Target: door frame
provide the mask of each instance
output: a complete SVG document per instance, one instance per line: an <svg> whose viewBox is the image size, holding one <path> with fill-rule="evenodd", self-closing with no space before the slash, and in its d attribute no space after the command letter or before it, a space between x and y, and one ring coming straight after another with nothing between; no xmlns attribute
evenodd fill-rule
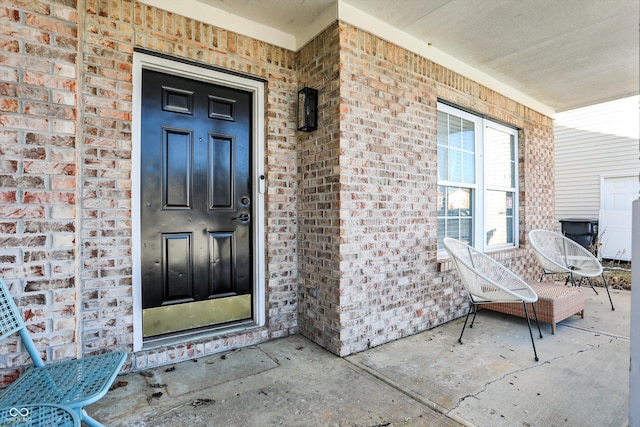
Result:
<svg viewBox="0 0 640 427"><path fill-rule="evenodd" d="M134 352L163 345L216 335L236 330L240 330L263 326L265 322L265 263L264 204L266 186L264 154L264 81L257 79L211 69L178 59L174 60L166 56L158 56L134 50L133 65L131 174L132 256L133 338ZM141 210L140 202L141 190L141 125L142 69L149 69L173 75L251 92L253 96L252 115L253 128L252 133L252 198L256 203L252 203L253 263L254 276L253 281L252 320L226 326L215 327L203 332L189 332L174 335L170 338L143 340L142 325Z"/></svg>

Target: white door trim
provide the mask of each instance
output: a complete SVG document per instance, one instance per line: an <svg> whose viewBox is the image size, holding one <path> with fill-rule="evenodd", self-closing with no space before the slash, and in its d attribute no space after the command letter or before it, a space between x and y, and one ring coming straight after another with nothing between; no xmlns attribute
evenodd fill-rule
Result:
<svg viewBox="0 0 640 427"><path fill-rule="evenodd" d="M132 166L131 178L132 210L132 253L133 341L134 351L143 350L142 323L141 255L140 193L141 171L140 135L142 90L142 69L148 69L247 91L253 94L252 116L253 120L252 169L253 203L252 222L254 237L253 248L254 272L253 305L253 322L246 327L264 326L265 322L265 282L264 199L266 183L264 167L264 83L261 81L226 73L139 52L134 52L133 65L132 130L131 162ZM211 331L208 335L214 335L229 331L229 329L217 329ZM230 327L237 330L237 325Z"/></svg>

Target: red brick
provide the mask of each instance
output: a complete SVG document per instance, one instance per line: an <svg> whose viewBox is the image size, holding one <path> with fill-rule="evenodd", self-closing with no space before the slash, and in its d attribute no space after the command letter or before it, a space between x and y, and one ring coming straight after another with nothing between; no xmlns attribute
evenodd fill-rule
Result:
<svg viewBox="0 0 640 427"><path fill-rule="evenodd" d="M45 207L40 205L38 206L0 206L0 218L6 219L13 218L43 218L46 212ZM19 245L22 243L17 242L13 244Z"/></svg>
<svg viewBox="0 0 640 427"><path fill-rule="evenodd" d="M0 234L15 234L17 229L17 222L9 222L3 221L1 222L0 223ZM12 263L16 261L14 260L8 259L4 259L0 256L0 263L4 263L7 262Z"/></svg>
<svg viewBox="0 0 640 427"><path fill-rule="evenodd" d="M20 51L20 45L18 40L10 38L0 37L0 50L8 52L11 52L16 53Z"/></svg>
<svg viewBox="0 0 640 427"><path fill-rule="evenodd" d="M75 91L76 87L76 83L73 79L63 78L57 77L40 73L30 72L25 72L24 77L24 83L44 87L61 89L69 91Z"/></svg>
<svg viewBox="0 0 640 427"><path fill-rule="evenodd" d="M20 18L19 11L17 10L6 7L0 7L0 19L5 20L11 22L18 22Z"/></svg>
<svg viewBox="0 0 640 427"><path fill-rule="evenodd" d="M17 99L5 98L0 98L0 111L13 112L18 112L18 108L19 104Z"/></svg>
<svg viewBox="0 0 640 427"><path fill-rule="evenodd" d="M0 203L15 203L16 201L16 192L14 191L4 191L0 190Z"/></svg>
<svg viewBox="0 0 640 427"><path fill-rule="evenodd" d="M75 2L71 2L71 6L68 6L55 4L53 12L50 14L54 17L66 22L73 23L78 23L78 13L76 9L72 6L75 6Z"/></svg>
<svg viewBox="0 0 640 427"><path fill-rule="evenodd" d="M28 102L23 102L23 113L27 115L31 115L47 117L52 117L71 120L76 118L76 112L75 108L53 104L47 104Z"/></svg>
<svg viewBox="0 0 640 427"><path fill-rule="evenodd" d="M25 13L25 23L30 26L45 31L53 33L64 34L74 37L77 37L77 27L74 23L66 22L62 20L54 19L40 15L36 15L31 13Z"/></svg>
<svg viewBox="0 0 640 427"><path fill-rule="evenodd" d="M51 190L74 190L76 186L76 179L72 177L51 177Z"/></svg>
<svg viewBox="0 0 640 427"><path fill-rule="evenodd" d="M74 164L62 163L58 163L39 161L31 161L27 162L24 162L24 172L31 174L45 174L68 175L74 175L76 168Z"/></svg>
<svg viewBox="0 0 640 427"><path fill-rule="evenodd" d="M35 203L38 204L42 203L49 204L75 204L75 193L55 192L42 192L44 191L36 192L26 191L23 196L23 202L31 204Z"/></svg>
<svg viewBox="0 0 640 427"><path fill-rule="evenodd" d="M12 6L18 9L26 10L30 12L46 15L50 15L50 6L47 2L35 0L12 0Z"/></svg>

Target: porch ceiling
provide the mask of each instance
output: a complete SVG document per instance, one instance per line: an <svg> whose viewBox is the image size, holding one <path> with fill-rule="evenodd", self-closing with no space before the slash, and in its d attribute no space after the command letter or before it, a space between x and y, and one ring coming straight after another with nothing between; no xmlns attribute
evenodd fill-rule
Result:
<svg viewBox="0 0 640 427"><path fill-rule="evenodd" d="M187 0L200 4L201 9L210 7L245 19L259 27L266 27L292 37L297 49L325 26L337 18L371 30L382 37L392 35L424 52L436 62L462 63L461 68L475 70L506 85L555 111L562 111L639 93L639 31L640 2L636 0L486 0L482 1L472 0ZM152 4L163 0L141 0Z"/></svg>

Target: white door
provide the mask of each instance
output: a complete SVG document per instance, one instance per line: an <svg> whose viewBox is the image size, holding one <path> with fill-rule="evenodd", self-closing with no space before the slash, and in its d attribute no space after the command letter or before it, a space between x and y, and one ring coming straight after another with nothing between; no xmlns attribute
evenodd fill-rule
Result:
<svg viewBox="0 0 640 427"><path fill-rule="evenodd" d="M599 253L602 258L627 261L631 260L631 235L632 213L632 202L639 197L640 185L637 175L626 177L615 177L603 178L602 183L601 209L599 215L599 238L600 246Z"/></svg>

